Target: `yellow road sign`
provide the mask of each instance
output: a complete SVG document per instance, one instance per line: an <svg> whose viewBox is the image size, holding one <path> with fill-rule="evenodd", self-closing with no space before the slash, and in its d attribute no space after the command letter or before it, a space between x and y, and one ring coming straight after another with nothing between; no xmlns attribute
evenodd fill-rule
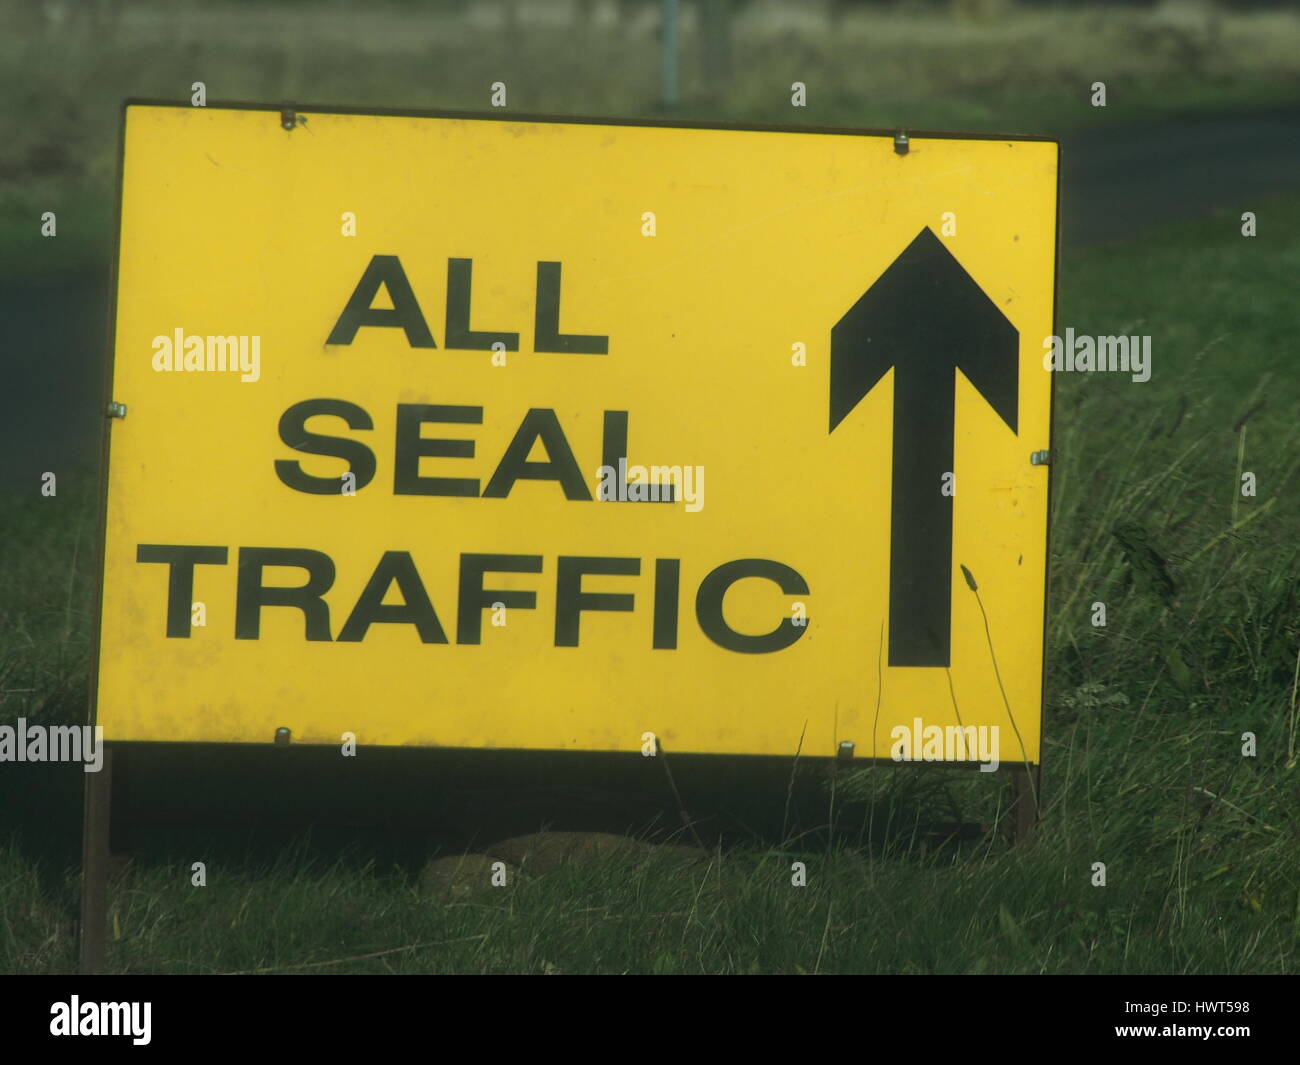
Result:
<svg viewBox="0 0 1300 1065"><path fill-rule="evenodd" d="M830 755L849 742L859 757L991 759L974 744L952 755L953 725L991 731L1003 762L1039 761L1048 469L1030 458L1049 447L1051 382L1041 357L1053 324L1058 146L1048 141L913 135L905 153L883 134L308 111L285 122L277 110L131 104L126 108L112 397L127 413L111 421L96 714L108 740L269 742L285 726L296 742L479 747L640 751L652 735L670 752Z"/></svg>

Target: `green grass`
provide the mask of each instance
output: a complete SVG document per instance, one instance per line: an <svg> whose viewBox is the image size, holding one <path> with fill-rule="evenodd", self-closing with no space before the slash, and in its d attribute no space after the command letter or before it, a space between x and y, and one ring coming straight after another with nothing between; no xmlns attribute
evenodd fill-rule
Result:
<svg viewBox="0 0 1300 1065"><path fill-rule="evenodd" d="M1057 385L1044 821L1031 843L1013 849L995 835L957 848L921 846L923 827L936 820L1003 818L1007 790L981 774L891 766L841 773L835 787L836 842L817 832L729 849L684 870L664 853L572 863L551 874L447 900L422 896L410 871L350 852L326 862L301 846L270 862L257 857L211 859L206 889L189 886L191 853L148 850L124 873L113 903L109 967L120 972L1045 972L1280 973L1300 970L1300 789L1295 681L1300 644L1300 447L1300 375L1293 370L1293 282L1299 271L1300 196L1259 202L1260 237L1243 238L1232 212L1069 256L1063 266L1059 323L1086 334L1149 333L1153 338L1153 379L1137 385L1118 375L1061 375ZM93 545L92 498L8 500L2 518L8 565L0 571L0 716L76 720L84 711ZM15 840L0 849L0 971L57 972L73 967L77 876L70 854L41 846L52 818L74 839L81 773L74 771L23 797ZM1131 574L1111 530L1136 521L1168 564L1178 592L1169 607ZM1258 497L1238 496L1240 470L1256 473ZM808 887L791 887L792 861L807 862ZM1089 624L1094 601L1107 603L1107 627ZM1244 731L1257 735L1258 757L1240 756ZM816 785L826 772L805 762L796 772ZM1096 862L1106 865L1106 886L1091 884Z"/></svg>
<svg viewBox="0 0 1300 1065"><path fill-rule="evenodd" d="M294 854L264 869L209 868L209 888L191 888L188 865L155 866L131 872L118 892L110 924L111 971L186 973L312 972L574 973L889 972L897 973L1274 972L1295 970L1294 886L1277 873L1243 890L1233 855L1196 858L1189 849L1200 842L1190 830L1169 841L1185 851L1165 869L1153 869L1131 836L1088 833L1006 853L976 853L955 864L912 859L875 860L860 854L743 853L705 860L683 876L679 864L656 854L620 863L596 860L447 901L422 897L409 884L348 863L305 868ZM9 971L63 972L75 961L66 921L40 890L29 868L10 853L0 863L6 898L2 944ZM1089 887L1088 864L1105 857L1109 886ZM791 887L791 861L807 861L808 887Z"/></svg>
<svg viewBox="0 0 1300 1065"><path fill-rule="evenodd" d="M98 500L94 493L96 476L61 476L61 485L74 485L50 498L39 495L39 484L27 499L8 499L0 510L0 541L4 546L6 564L0 568L0 719L7 722L21 715L33 721L70 721L84 719L97 544Z"/></svg>

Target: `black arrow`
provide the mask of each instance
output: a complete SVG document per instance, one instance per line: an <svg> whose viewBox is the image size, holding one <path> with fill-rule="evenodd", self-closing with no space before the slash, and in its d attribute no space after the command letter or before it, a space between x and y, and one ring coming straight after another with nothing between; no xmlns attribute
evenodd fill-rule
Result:
<svg viewBox="0 0 1300 1065"><path fill-rule="evenodd" d="M947 667L951 662L952 497L941 492L943 474L953 470L956 369L960 369L1012 431L1017 432L1018 392L1018 332L927 226L831 330L830 428L832 432L889 370L894 369L894 406L889 647L889 666Z"/></svg>

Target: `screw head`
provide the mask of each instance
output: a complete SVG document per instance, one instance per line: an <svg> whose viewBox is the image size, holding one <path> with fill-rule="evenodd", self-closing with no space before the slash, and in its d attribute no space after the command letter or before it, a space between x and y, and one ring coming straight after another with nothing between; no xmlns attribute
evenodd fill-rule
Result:
<svg viewBox="0 0 1300 1065"><path fill-rule="evenodd" d="M909 138L905 131L900 130L895 133L894 142L894 150L898 155L907 154L910 148Z"/></svg>
<svg viewBox="0 0 1300 1065"><path fill-rule="evenodd" d="M855 751L855 744L851 741L841 741L838 746L837 753L837 758L839 761L846 762L853 759Z"/></svg>
<svg viewBox="0 0 1300 1065"><path fill-rule="evenodd" d="M114 418L125 419L127 412L127 405L117 402L108 403L106 412L108 417Z"/></svg>
<svg viewBox="0 0 1300 1065"><path fill-rule="evenodd" d="M291 730L287 727L280 727L275 730L274 743L277 745L286 746L290 744L291 738Z"/></svg>

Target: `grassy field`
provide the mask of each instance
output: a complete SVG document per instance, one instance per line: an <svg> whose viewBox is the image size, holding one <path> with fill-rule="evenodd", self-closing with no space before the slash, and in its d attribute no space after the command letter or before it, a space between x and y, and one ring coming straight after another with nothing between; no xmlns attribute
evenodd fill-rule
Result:
<svg viewBox="0 0 1300 1065"><path fill-rule="evenodd" d="M980 774L887 767L840 773L833 802L838 835L807 831L694 855L659 848L568 863L550 873L448 897L423 891L409 869L349 852L324 861L304 844L272 861L214 862L204 890L189 886L192 852L146 851L121 873L112 907L110 972L621 972L1292 973L1300 969L1300 791L1297 678L1300 667L1300 375L1294 367L1294 280L1300 273L1300 195L1258 203L1259 237L1243 238L1236 212L1153 233L1134 243L1090 247L1063 260L1059 325L1087 334L1151 334L1153 378L1135 385L1122 375L1060 375L1056 416L1044 821L1030 844L1012 848L996 836L958 846L922 846L921 828L932 821L995 821L1005 813L1006 790ZM0 570L0 717L76 721L84 714L95 506L89 492L6 502L0 517L8 565ZM82 774L74 767L60 776L0 777L13 838L0 849L0 971L63 972L75 966L76 835ZM1167 565L1175 590L1169 601L1126 557L1113 531L1136 526ZM825 770L805 763L791 769L805 783L825 787ZM792 862L806 862L808 886L791 886ZM1240 496L1241 473L1255 473L1258 496ZM1107 627L1090 625L1093 602L1107 603ZM1242 757L1243 732L1256 734L1258 756ZM1106 886L1092 885L1096 862L1106 863Z"/></svg>

